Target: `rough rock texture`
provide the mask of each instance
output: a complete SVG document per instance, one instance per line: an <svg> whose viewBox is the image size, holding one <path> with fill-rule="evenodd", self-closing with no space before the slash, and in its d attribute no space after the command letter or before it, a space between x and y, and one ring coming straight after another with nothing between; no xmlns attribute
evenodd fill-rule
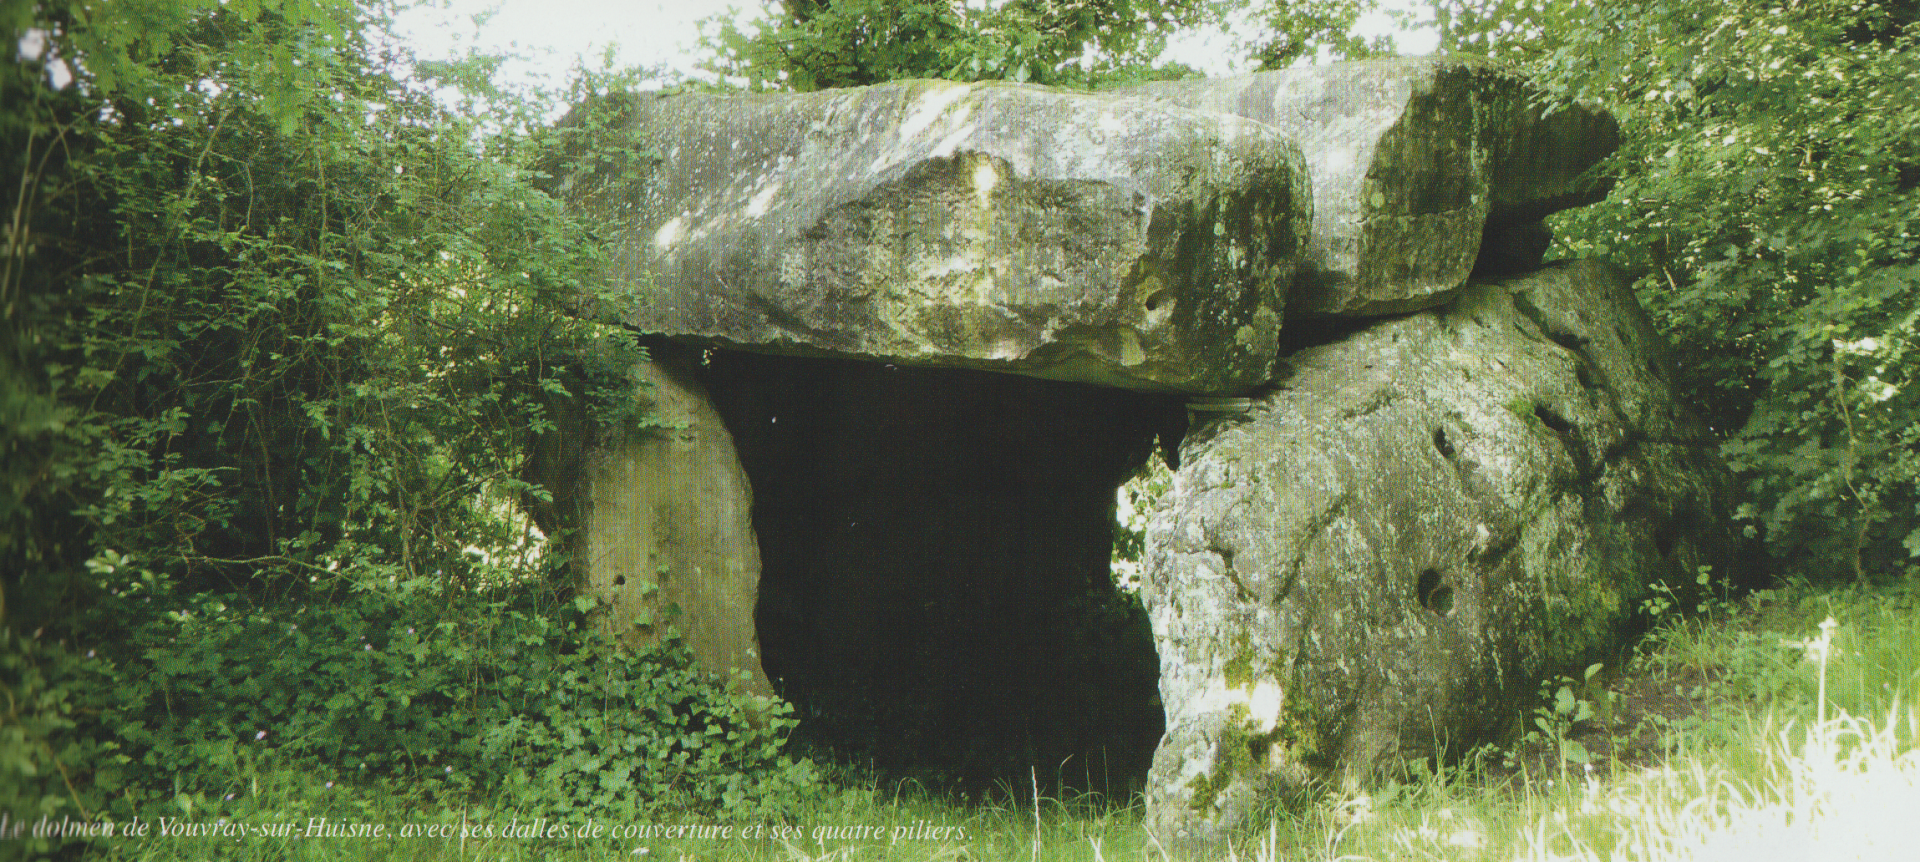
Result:
<svg viewBox="0 0 1920 862"><path fill-rule="evenodd" d="M648 416L667 427L604 434L584 455L580 531L573 551L583 578L581 593L602 600L593 618L599 626L629 646L653 643L672 629L682 635L695 658L708 670L735 674L747 691L767 696L773 693L761 668L753 615L760 575L760 555L751 520L752 494L728 431L686 364L664 361L644 364L635 369Z"/></svg>
<svg viewBox="0 0 1920 862"><path fill-rule="evenodd" d="M1695 566L1724 559L1724 473L1701 429L1671 399L1662 346L1617 270L1581 261L1500 283L1470 285L1448 306L1374 323L1342 339L1295 353L1248 416L1213 419L1188 434L1174 486L1149 524L1146 599L1158 644L1168 728L1154 761L1149 787L1149 822L1163 839L1206 841L1241 823L1261 792L1326 777L1362 783L1383 764L1462 752L1525 710L1539 680L1615 649L1652 582L1691 585Z"/></svg>
<svg viewBox="0 0 1920 862"><path fill-rule="evenodd" d="M1727 559L1725 478L1704 432L1673 403L1659 341L1617 271L1589 262L1536 270L1550 239L1539 219L1602 195L1583 175L1618 143L1612 118L1574 107L1544 117L1517 76L1486 62L1448 58L1358 63L1090 95L1014 85L918 81L795 96L625 96L579 112L581 156L556 182L571 205L621 224L608 274L630 296L589 311L662 337L646 397L674 429L535 454L551 473L581 476L580 562L608 626L633 643L659 636L667 612L708 666L740 668L756 691L769 689L754 651L756 614L770 671L812 736L882 766L931 766L987 784L1041 765L1142 751L1158 725L1142 628L1108 581L1114 486L1193 417L1174 482L1146 533L1146 588L1166 724L1147 779L1150 825L1169 846L1211 843L1242 822L1265 793L1327 778L1361 784L1399 760L1457 755L1525 713L1542 678L1612 654L1656 583L1691 587L1695 567Z"/></svg>
<svg viewBox="0 0 1920 862"><path fill-rule="evenodd" d="M855 357L907 364L967 367L1148 390L1229 393L1256 387L1269 372L1286 291L1304 242L1311 209L1299 148L1273 129L1231 115L1183 109L1157 100L1074 93L1024 85L913 81L800 95L643 95L576 116L616 116L606 137L635 158L587 163L559 184L573 205L616 217L625 227L608 275L634 293L630 306L597 310L637 329L758 351Z"/></svg>
<svg viewBox="0 0 1920 862"><path fill-rule="evenodd" d="M1485 240L1497 254L1508 254L1547 213L1600 200L1606 189L1581 180L1586 171L1618 146L1618 129L1610 114L1575 106L1545 117L1527 103L1534 94L1506 67L1474 58L1448 57L1365 61L1217 79L1154 83L1123 91L1163 98L1183 106L1238 114L1278 129L1300 144L1308 163L1315 209L1305 273L1288 301L1296 311L1365 315L1400 312L1438 304L1467 280Z"/></svg>

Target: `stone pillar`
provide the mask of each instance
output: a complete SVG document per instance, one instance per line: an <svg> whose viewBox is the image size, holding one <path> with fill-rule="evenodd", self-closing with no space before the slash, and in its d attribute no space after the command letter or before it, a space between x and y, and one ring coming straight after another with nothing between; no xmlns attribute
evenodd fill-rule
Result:
<svg viewBox="0 0 1920 862"><path fill-rule="evenodd" d="M635 372L647 416L660 427L606 432L584 456L580 532L575 545L576 565L582 573L581 593L601 600L593 616L599 626L622 643L637 647L655 642L671 632L680 633L703 668L737 674L748 692L770 696L772 692L761 666L754 617L761 563L751 519L752 493L730 435L685 360L642 363Z"/></svg>
<svg viewBox="0 0 1920 862"><path fill-rule="evenodd" d="M1731 560L1730 483L1712 440L1671 393L1663 345L1617 269L1595 262L1574 262L1501 283L1468 285L1450 305L1376 323L1338 341L1289 355L1274 391L1253 400L1248 414L1207 420L1188 433L1172 492L1159 501L1147 532L1145 599L1158 645L1167 727L1148 782L1148 824L1164 842L1205 845L1232 836L1266 796L1329 780L1361 787L1406 759L1448 759L1497 734L1535 696L1537 681L1611 656L1634 625L1636 609L1661 584L1689 592L1697 567Z"/></svg>

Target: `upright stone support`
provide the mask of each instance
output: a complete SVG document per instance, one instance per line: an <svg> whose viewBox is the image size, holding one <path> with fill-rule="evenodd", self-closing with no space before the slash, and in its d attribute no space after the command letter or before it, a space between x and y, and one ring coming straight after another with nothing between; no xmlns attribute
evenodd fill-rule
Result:
<svg viewBox="0 0 1920 862"><path fill-rule="evenodd" d="M1361 785L1404 758L1447 758L1491 737L1527 703L1540 679L1613 654L1654 584L1692 588L1696 566L1725 560L1731 543L1727 477L1708 436L1671 397L1663 347L1617 270L1581 261L1502 283L1471 285L1450 305L1372 325L1345 339L1288 356L1276 387L1244 416L1216 418L1189 432L1173 487L1150 520L1145 595L1159 649L1168 726L1149 779L1148 821L1163 839L1207 843L1242 825L1261 797L1327 779Z"/></svg>
<svg viewBox="0 0 1920 862"><path fill-rule="evenodd" d="M582 311L687 345L787 356L707 368L767 488L768 636L794 650L775 670L787 685L819 681L815 715L852 716L850 734L873 732L859 716L908 711L860 700L905 691L942 732L1007 673L1027 673L1024 691L1058 691L1075 673L1039 604L1069 605L1066 578L1102 578L1104 484L1159 439L1179 437L1179 405L1130 393L989 384L935 368L989 371L1179 396L1199 396L1173 488L1147 531L1145 595L1158 649L1167 726L1149 776L1148 822L1164 841L1208 844L1244 823L1262 795L1326 779L1362 784L1401 759L1446 757L1486 738L1523 708L1541 678L1617 650L1655 585L1692 586L1696 567L1729 559L1726 476L1705 433L1673 399L1659 340L1618 272L1595 262L1538 268L1550 239L1540 218L1605 194L1586 172L1619 143L1613 118L1576 105L1548 112L1514 71L1486 61L1450 57L1357 63L1090 94L1016 85L913 81L808 94L619 96L578 112L583 159L556 171L558 191L574 209L617 219L606 279L628 295ZM729 436L687 367L642 368L653 413L671 428L610 438L586 455L581 559L604 626L637 644L675 624L709 665L738 668L763 692L753 626L759 564L748 486ZM979 651L1007 662L984 674L918 658L984 632L1017 648ZM1282 346L1330 319L1346 336L1281 357ZM1056 432L1076 414L1100 440L1081 444ZM792 356L865 360L870 366L805 368ZM1035 476L1071 476L1077 503ZM1008 739L1041 739L1030 727L1006 727Z"/></svg>
<svg viewBox="0 0 1920 862"><path fill-rule="evenodd" d="M729 433L691 370L669 361L643 363L634 370L646 415L661 427L605 433L584 455L581 524L575 552L583 576L582 593L601 600L592 619L621 642L635 646L656 642L669 631L678 632L704 668L735 674L748 692L772 695L761 665L753 615L762 563L751 519L752 494Z"/></svg>

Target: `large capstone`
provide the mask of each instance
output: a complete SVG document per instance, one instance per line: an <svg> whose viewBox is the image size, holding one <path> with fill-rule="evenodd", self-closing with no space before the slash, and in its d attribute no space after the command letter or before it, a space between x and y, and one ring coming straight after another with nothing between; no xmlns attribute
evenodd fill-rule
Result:
<svg viewBox="0 0 1920 862"><path fill-rule="evenodd" d="M1479 260L1484 271L1531 269L1545 250L1539 220L1549 213L1602 199L1606 187L1588 179L1585 173L1618 146L1618 127L1608 113L1576 105L1549 112L1534 103L1541 95L1505 66L1474 58L1446 57L1353 62L1224 78L1152 83L1125 92L1161 97L1181 106L1238 114L1275 128L1300 144L1307 158L1315 209L1305 271L1289 301L1295 311L1363 315L1400 312L1439 304L1466 282Z"/></svg>
<svg viewBox="0 0 1920 862"><path fill-rule="evenodd" d="M800 95L647 95L622 97L576 113L575 124L605 124L559 187L574 207L612 217L621 227L607 276L631 301L593 312L648 332L762 352L839 356L913 365L963 367L1146 390L1236 394L1261 384L1271 368L1285 297L1312 217L1299 148L1274 128L1228 114L1188 109L1147 98L1081 94L1026 85L911 81Z"/></svg>
<svg viewBox="0 0 1920 862"><path fill-rule="evenodd" d="M1210 419L1188 434L1174 484L1149 523L1146 597L1159 649L1168 729L1155 758L1147 800L1151 825L1163 839L1207 842L1242 824L1260 797L1322 780L1364 783L1386 765L1459 754L1522 714L1540 679L1612 655L1635 622L1634 610L1657 584L1692 585L1697 567L1720 562L1728 546L1725 478L1711 441L1672 399L1662 346L1617 270L1581 261L1501 283L1471 285L1446 307L1377 322L1339 340L1295 353L1247 416Z"/></svg>
<svg viewBox="0 0 1920 862"><path fill-rule="evenodd" d="M1545 215L1601 196L1585 172L1617 145L1613 120L1578 106L1544 112L1517 75L1488 62L1447 58L1359 63L1088 95L1020 85L917 81L801 95L651 95L608 98L574 115L578 157L555 177L569 206L615 224L606 291L579 310L651 334L659 364L642 369L667 429L594 434L578 419L533 457L583 513L574 551L601 623L636 644L678 630L709 668L733 669L796 705L800 735L882 768L932 769L981 786L1025 779L1125 791L1146 767L1150 827L1169 844L1213 842L1244 822L1263 797L1329 780L1363 784L1405 759L1445 759L1494 736L1530 707L1540 680L1616 654L1656 587L1692 588L1698 569L1727 559L1727 488L1710 439L1674 402L1659 341L1618 272L1598 263L1541 266ZM1115 485L1188 427L1172 489L1157 505L1145 538L1145 620L1109 578Z"/></svg>

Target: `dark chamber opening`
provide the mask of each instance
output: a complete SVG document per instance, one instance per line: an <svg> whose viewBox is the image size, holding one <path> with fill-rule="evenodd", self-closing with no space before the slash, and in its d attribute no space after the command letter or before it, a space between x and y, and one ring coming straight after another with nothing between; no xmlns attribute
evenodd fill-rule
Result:
<svg viewBox="0 0 1920 862"><path fill-rule="evenodd" d="M1156 435L1184 415L1178 398L999 374L713 351L704 372L709 390L734 438L755 495L753 517L763 563L757 622L765 671L802 720L795 741L852 762L949 791L975 792L1028 787L1033 773L1049 793L1091 791L1119 797L1140 790L1165 721L1157 694L1158 661L1138 599L1115 588L1110 573L1116 489L1153 454Z"/></svg>

